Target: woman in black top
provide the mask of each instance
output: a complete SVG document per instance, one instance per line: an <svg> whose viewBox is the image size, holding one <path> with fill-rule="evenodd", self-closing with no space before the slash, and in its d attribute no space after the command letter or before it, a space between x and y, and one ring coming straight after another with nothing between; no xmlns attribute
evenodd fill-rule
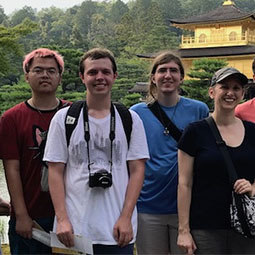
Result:
<svg viewBox="0 0 255 255"><path fill-rule="evenodd" d="M205 120L202 120L191 124L186 128L182 137L178 145L179 183L178 188L178 206L179 226L178 245L189 254L255 254L255 240L247 239L230 228L230 209L232 187L229 183L228 174L223 157L217 146L214 136ZM227 67L219 70L213 76L209 90L209 95L214 101L214 110L212 116L219 130L221 135L227 146L236 169L239 179L234 183L234 191L241 194L246 193L251 196L255 196L255 124L241 120L235 117L234 109L240 103L244 94L244 86L248 81L247 77L234 68Z"/></svg>

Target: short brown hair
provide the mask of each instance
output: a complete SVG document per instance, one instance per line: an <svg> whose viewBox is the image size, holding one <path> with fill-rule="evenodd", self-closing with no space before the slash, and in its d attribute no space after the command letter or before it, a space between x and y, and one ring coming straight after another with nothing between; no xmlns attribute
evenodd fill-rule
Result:
<svg viewBox="0 0 255 255"><path fill-rule="evenodd" d="M149 101L156 100L157 98L157 89L156 84L152 81L152 77L156 72L158 66L164 64L168 63L172 61L176 63L179 67L182 79L183 77L184 79L185 74L183 65L180 58L171 52L169 51L165 51L167 52L162 52L157 55L153 61L152 64L149 76L150 76L149 81L148 102Z"/></svg>
<svg viewBox="0 0 255 255"><path fill-rule="evenodd" d="M115 73L117 72L117 67L113 53L110 50L102 48L94 48L88 51L81 57L79 66L79 70L82 75L84 74L85 67L84 65L84 61L88 58L95 60L103 58L109 58L112 64L112 69L114 74Z"/></svg>

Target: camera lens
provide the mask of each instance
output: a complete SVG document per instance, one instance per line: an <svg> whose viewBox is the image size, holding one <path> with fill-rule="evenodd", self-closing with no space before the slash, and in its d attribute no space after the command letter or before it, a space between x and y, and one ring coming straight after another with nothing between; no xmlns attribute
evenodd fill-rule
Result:
<svg viewBox="0 0 255 255"><path fill-rule="evenodd" d="M111 173L106 171L107 170L100 170L100 171L93 173L89 175L89 187L93 188L94 187L99 187L106 188L111 187L112 183L112 175Z"/></svg>

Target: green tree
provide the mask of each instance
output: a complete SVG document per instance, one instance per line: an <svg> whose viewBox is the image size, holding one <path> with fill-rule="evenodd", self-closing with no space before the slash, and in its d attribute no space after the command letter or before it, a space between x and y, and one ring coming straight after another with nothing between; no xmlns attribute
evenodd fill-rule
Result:
<svg viewBox="0 0 255 255"><path fill-rule="evenodd" d="M182 4L184 12L184 17L188 17L193 16L199 14L203 14L215 9L220 6L221 6L223 1L221 0L209 0L205 1L201 0L182 0Z"/></svg>
<svg viewBox="0 0 255 255"><path fill-rule="evenodd" d="M204 102L208 105L211 110L213 106L211 101L208 95L208 89L210 82L211 79L213 75L217 70L226 66L227 66L227 62L224 60L220 59L216 59L200 58L202 59L194 60L192 66L190 70L187 74L191 79L186 79L181 87L187 97L199 100Z"/></svg>
<svg viewBox="0 0 255 255"><path fill-rule="evenodd" d="M28 100L31 96L31 89L28 83L26 83L23 78L18 84L10 85L5 85L1 87L0 88L0 115L8 109L21 102ZM85 93L83 92L73 92L63 93L63 92L60 86L57 91L57 97L63 99L73 102L79 100L84 99Z"/></svg>
<svg viewBox="0 0 255 255"><path fill-rule="evenodd" d="M183 15L183 11L181 3L179 0L157 0L154 2L157 2L160 8L163 15L164 20L168 20L171 18L178 18L182 16Z"/></svg>
<svg viewBox="0 0 255 255"><path fill-rule="evenodd" d="M234 1L237 6L241 9L243 9L243 10L248 12L253 13L255 12L255 0L236 0Z"/></svg>
<svg viewBox="0 0 255 255"><path fill-rule="evenodd" d="M75 23L77 26L82 35L85 36L87 35L91 27L92 20L91 19L94 13L95 14L96 14L98 9L98 3L90 0L87 0L83 2L82 3L76 14L74 18L75 19Z"/></svg>
<svg viewBox="0 0 255 255"><path fill-rule="evenodd" d="M5 15L3 7L0 5L0 24L2 24L6 21L7 21L8 18L7 15Z"/></svg>
<svg viewBox="0 0 255 255"><path fill-rule="evenodd" d="M126 107L130 108L133 105L137 103L141 102L141 100L142 96L138 93L132 93L134 94L129 94L125 96L121 99L121 103L123 103Z"/></svg>
<svg viewBox="0 0 255 255"><path fill-rule="evenodd" d="M63 93L67 93L71 91L82 92L84 92L85 88L79 76L79 61L83 53L82 51L73 49L59 49L60 54L63 55L65 62L65 70L63 74L62 81L62 89Z"/></svg>
<svg viewBox="0 0 255 255"><path fill-rule="evenodd" d="M15 105L30 98L31 96L31 90L29 86L26 82L23 81L18 84L10 85L4 85L0 87L0 115L5 111Z"/></svg>
<svg viewBox="0 0 255 255"><path fill-rule="evenodd" d="M28 6L24 6L21 10L16 11L11 17L10 22L11 20L11 25L14 26L21 24L25 19L30 19L30 20L35 22L37 19L35 10Z"/></svg>
<svg viewBox="0 0 255 255"><path fill-rule="evenodd" d="M118 0L112 4L110 12L110 18L113 23L117 24L121 21L121 17L122 18L124 14L126 14L129 10L128 6L122 1L120 0Z"/></svg>
<svg viewBox="0 0 255 255"><path fill-rule="evenodd" d="M10 74L15 73L20 76L20 70L15 69L16 65L15 64L15 60L21 61L24 52L22 46L19 42L20 39L33 31L37 28L37 25L29 19L25 19L22 23L14 27L5 27L1 25L0 26L0 78L4 76L8 76Z"/></svg>
<svg viewBox="0 0 255 255"><path fill-rule="evenodd" d="M68 41L68 33L71 33L72 28L71 27L71 26L66 25L65 15L64 11L59 8L53 7L49 8L46 8L41 10L38 14L40 30L40 35L39 35L41 39L40 44L61 44L65 45ZM61 41L64 40L64 42Z"/></svg>

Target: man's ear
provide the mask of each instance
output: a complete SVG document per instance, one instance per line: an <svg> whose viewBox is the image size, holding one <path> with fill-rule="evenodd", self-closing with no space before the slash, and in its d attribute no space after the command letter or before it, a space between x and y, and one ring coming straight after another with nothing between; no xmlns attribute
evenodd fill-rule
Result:
<svg viewBox="0 0 255 255"><path fill-rule="evenodd" d="M84 83L84 73L83 75L80 71L79 74L79 76L83 83Z"/></svg>
<svg viewBox="0 0 255 255"><path fill-rule="evenodd" d="M24 74L25 80L28 84L29 82L29 80L28 73L26 73Z"/></svg>
<svg viewBox="0 0 255 255"><path fill-rule="evenodd" d="M60 75L59 78L58 86L61 84L62 80L62 75Z"/></svg>

